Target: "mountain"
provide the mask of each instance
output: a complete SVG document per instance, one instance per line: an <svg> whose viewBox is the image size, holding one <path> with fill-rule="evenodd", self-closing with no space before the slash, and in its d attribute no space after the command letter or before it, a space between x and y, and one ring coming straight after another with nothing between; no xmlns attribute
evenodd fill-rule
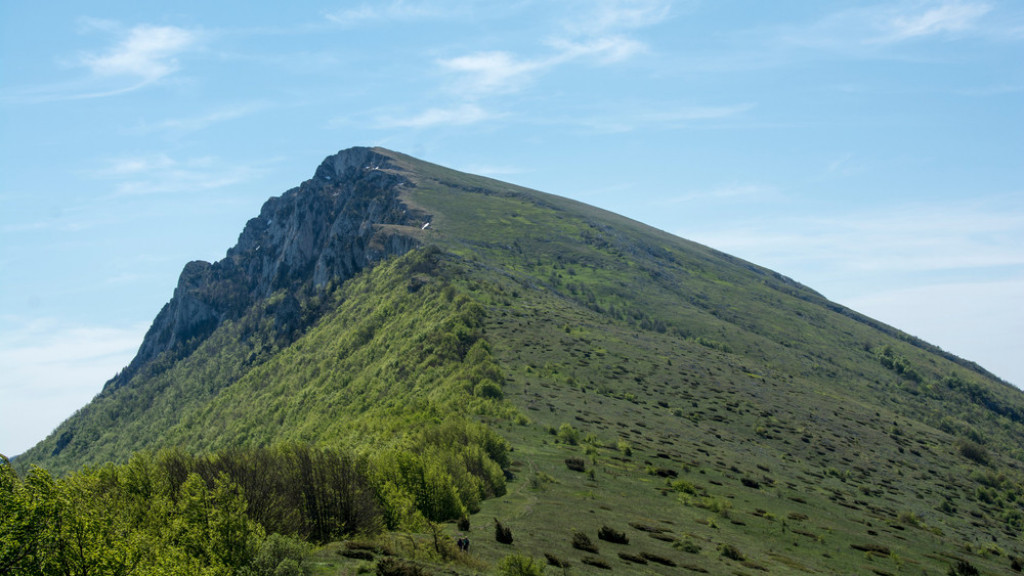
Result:
<svg viewBox="0 0 1024 576"><path fill-rule="evenodd" d="M473 513L473 560L450 560L444 569L466 574L487 571L512 550L573 572L864 574L1012 573L1024 563L1024 395L980 367L843 306L773 271L582 203L434 165L382 148L353 148L328 157L307 182L267 202L221 261L187 263L171 299L158 314L135 359L93 400L15 462L23 470L33 463L62 474L170 446L196 457L278 446L345 446L367 455L401 450L424 453L480 443L482 454L449 468L455 503ZM515 535L512 545L495 541L491 518ZM346 557L327 554L321 564L345 570ZM423 512L430 520L455 520L441 509ZM389 553L411 555L394 539ZM487 466L504 469L506 485Z"/></svg>

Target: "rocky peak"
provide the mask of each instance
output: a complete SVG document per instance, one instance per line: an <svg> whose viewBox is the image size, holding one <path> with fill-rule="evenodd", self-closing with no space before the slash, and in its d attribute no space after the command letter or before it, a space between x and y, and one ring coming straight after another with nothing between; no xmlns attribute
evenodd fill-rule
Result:
<svg viewBox="0 0 1024 576"><path fill-rule="evenodd" d="M147 333L141 348L129 367L107 385L117 387L127 383L138 370L167 350L180 358L190 353L225 320L238 319L256 303L283 289L293 291L305 286L321 288L333 280L343 281L388 256L402 254L417 245L414 237L401 228L418 229L427 216L412 212L400 199L400 189L409 183L385 150L359 147L347 149L326 158L317 169L313 178L265 203L257 217L250 220L225 258L215 263L191 262L184 268L171 300L164 306Z"/></svg>

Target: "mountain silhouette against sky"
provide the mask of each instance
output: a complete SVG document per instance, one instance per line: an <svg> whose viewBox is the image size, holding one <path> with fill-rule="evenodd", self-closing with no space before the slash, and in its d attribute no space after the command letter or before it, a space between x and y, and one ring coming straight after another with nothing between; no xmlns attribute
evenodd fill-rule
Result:
<svg viewBox="0 0 1024 576"><path fill-rule="evenodd" d="M90 402L14 463L22 471L34 463L60 474L172 448L199 457L279 446L347 447L368 455L462 441L449 433L422 432L455 420L482 426L507 442L508 454L485 440L474 478L495 478L482 470L499 467L508 483L467 479L450 510L464 510L477 564L407 554L409 561L466 574L489 570L514 549L558 569L644 573L818 573L937 574L980 567L986 573L1020 571L1024 548L1024 395L985 369L839 304L776 272L579 202L438 166L381 148L352 148L326 158L308 181L266 202L221 261L186 263L170 301L158 312L135 358ZM515 532L512 545L494 539L494 522ZM432 522L456 521L444 509L420 512Z"/></svg>

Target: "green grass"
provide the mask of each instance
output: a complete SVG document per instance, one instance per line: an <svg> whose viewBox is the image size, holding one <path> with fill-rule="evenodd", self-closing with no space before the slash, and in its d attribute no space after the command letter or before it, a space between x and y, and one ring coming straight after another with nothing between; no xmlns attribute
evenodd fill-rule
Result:
<svg viewBox="0 0 1024 576"><path fill-rule="evenodd" d="M514 475L504 496L485 501L471 519L471 555L447 558L422 534L386 534L373 537L392 552L433 572L492 572L509 554L564 560L572 573L600 573L595 557L617 574L735 573L740 574L943 574L963 560L986 573L1008 573L1024 554L1024 397L973 364L833 303L808 288L763 268L579 203L394 155L413 183L402 191L407 205L433 215L431 228L402 230L429 247L389 261L327 293L310 296L325 313L295 342L276 349L272 326L246 331L241 323L224 325L191 356L94 402L24 459L64 470L125 456L142 447L175 444L196 452L285 441L355 445L371 451L403 446L417 427L454 413L483 421L511 442ZM316 551L318 575L374 571L373 561L338 554L340 543ZM91 438L82 451L49 458L62 429ZM494 542L494 518L513 530L513 546ZM629 544L614 544L597 538L604 525L626 534ZM582 552L571 545L574 532L587 534L599 553ZM583 460L583 472L567 467L566 460ZM443 527L450 539L459 532L454 524Z"/></svg>

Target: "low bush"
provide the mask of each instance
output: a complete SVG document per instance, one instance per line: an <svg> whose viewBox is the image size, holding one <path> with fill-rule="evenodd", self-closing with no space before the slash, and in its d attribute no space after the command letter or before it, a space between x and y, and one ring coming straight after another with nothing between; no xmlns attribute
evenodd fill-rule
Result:
<svg viewBox="0 0 1024 576"><path fill-rule="evenodd" d="M431 574L418 565L392 558L383 558L377 561L376 570L376 576L429 576Z"/></svg>
<svg viewBox="0 0 1024 576"><path fill-rule="evenodd" d="M647 564L647 560L641 556L628 553L624 552L619 552L618 555L620 559L630 562L640 564Z"/></svg>
<svg viewBox="0 0 1024 576"><path fill-rule="evenodd" d="M571 457L564 460L564 461L568 469L573 471L584 472L585 470L585 462L583 458L575 457Z"/></svg>
<svg viewBox="0 0 1024 576"><path fill-rule="evenodd" d="M961 440L958 444L959 453L964 457L977 463L983 465L987 465L989 461L989 456L986 449L973 441Z"/></svg>
<svg viewBox="0 0 1024 576"><path fill-rule="evenodd" d="M543 566L534 561L532 557L522 555L515 553L505 557L499 562L497 573L501 576L543 576Z"/></svg>
<svg viewBox="0 0 1024 576"><path fill-rule="evenodd" d="M950 566L948 573L949 576L977 576L980 574L978 569L967 561L961 560L954 566Z"/></svg>
<svg viewBox="0 0 1024 576"><path fill-rule="evenodd" d="M570 567L570 562L569 562L549 553L544 554L548 564L552 566L565 569Z"/></svg>
<svg viewBox="0 0 1024 576"><path fill-rule="evenodd" d="M505 526L495 518L495 538L497 542L505 544L513 544L513 537L511 529Z"/></svg>
<svg viewBox="0 0 1024 576"><path fill-rule="evenodd" d="M719 548L721 556L733 560L741 562L745 560L745 556L734 546L724 542Z"/></svg>
<svg viewBox="0 0 1024 576"><path fill-rule="evenodd" d="M573 533L572 543L572 547L580 550L597 554L598 553L598 549L586 534L577 531Z"/></svg>
<svg viewBox="0 0 1024 576"><path fill-rule="evenodd" d="M640 555L647 560L660 564L667 566L674 567L677 565L673 560L650 553L644 552Z"/></svg>
<svg viewBox="0 0 1024 576"><path fill-rule="evenodd" d="M610 542L620 544L628 544L629 542L628 536L624 533L616 530L608 526L603 526L598 532L598 538Z"/></svg>
<svg viewBox="0 0 1024 576"><path fill-rule="evenodd" d="M673 548L689 554L699 554L702 550L701 546L688 537L684 537L684 538L673 543Z"/></svg>
<svg viewBox="0 0 1024 576"><path fill-rule="evenodd" d="M593 557L584 557L581 561L582 563L599 568L611 570L611 566L603 560L599 558Z"/></svg>

